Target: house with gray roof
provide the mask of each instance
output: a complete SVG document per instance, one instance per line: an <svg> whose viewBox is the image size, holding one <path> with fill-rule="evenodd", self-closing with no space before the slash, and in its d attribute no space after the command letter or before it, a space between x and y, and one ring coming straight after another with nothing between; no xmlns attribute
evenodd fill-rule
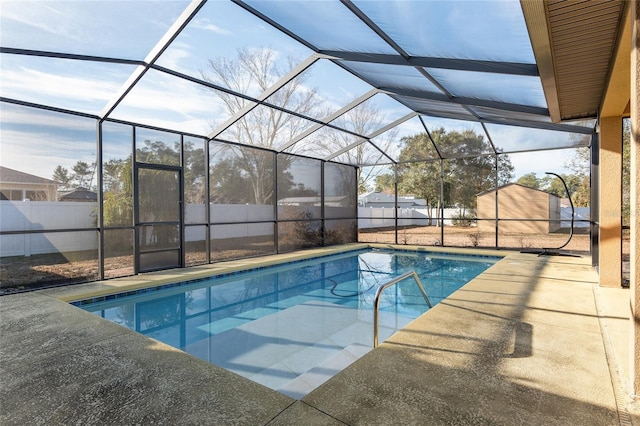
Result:
<svg viewBox="0 0 640 426"><path fill-rule="evenodd" d="M359 195L358 200L358 205L361 207L375 207L394 208L396 200L394 195L375 191ZM426 207L426 200L417 198L413 196L397 196L398 208L422 208Z"/></svg>

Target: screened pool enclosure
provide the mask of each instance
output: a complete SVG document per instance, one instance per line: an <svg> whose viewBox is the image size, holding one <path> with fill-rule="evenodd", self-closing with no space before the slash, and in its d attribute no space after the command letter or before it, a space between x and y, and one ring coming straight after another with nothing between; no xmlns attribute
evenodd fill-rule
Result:
<svg viewBox="0 0 640 426"><path fill-rule="evenodd" d="M355 242L370 242L521 249L558 246L568 238L571 204L575 206L575 236L566 249L589 253L592 210L590 149L595 132L595 115L575 116L576 121L553 123L520 1L467 2L462 14L459 1L193 1L4 1L0 10L0 97L1 287L6 291L113 278L150 271ZM554 175L565 177L572 203Z"/></svg>

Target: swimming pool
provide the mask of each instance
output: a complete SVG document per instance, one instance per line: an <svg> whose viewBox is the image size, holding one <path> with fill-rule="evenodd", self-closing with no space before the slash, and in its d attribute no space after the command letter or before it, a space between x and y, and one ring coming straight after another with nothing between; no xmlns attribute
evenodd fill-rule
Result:
<svg viewBox="0 0 640 426"><path fill-rule="evenodd" d="M364 249L301 261L134 292L75 302L76 306L232 371L295 398L300 398L372 349L373 333L373 302L377 288L406 272L416 271L434 305L495 263L500 258L484 256L462 256L420 251ZM382 341L429 309L413 279L407 279L383 291L380 307L379 340Z"/></svg>

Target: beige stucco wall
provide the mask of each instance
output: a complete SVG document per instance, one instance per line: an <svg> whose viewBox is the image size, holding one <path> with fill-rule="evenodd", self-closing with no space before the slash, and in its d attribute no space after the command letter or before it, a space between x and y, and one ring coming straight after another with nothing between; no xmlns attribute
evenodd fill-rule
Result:
<svg viewBox="0 0 640 426"><path fill-rule="evenodd" d="M621 221L622 209L621 187L622 143L622 116L602 117L600 123L600 190L600 210L599 263L600 285L615 287L621 287L621 237L622 225Z"/></svg>
<svg viewBox="0 0 640 426"><path fill-rule="evenodd" d="M540 222L506 221L499 221L499 233L548 233L560 227L559 222L551 227L547 221L550 218L559 220L559 199L543 192L531 189L518 185L510 185L499 189L498 200L499 219L540 219L545 220ZM478 196L477 201L478 218L495 218L495 191ZM494 221L480 220L477 227L480 232L493 232L495 228Z"/></svg>

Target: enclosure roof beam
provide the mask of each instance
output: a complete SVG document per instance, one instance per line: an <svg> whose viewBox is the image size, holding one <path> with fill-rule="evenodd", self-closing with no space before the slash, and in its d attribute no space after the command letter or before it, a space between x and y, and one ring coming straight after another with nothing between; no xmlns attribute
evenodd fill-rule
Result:
<svg viewBox="0 0 640 426"><path fill-rule="evenodd" d="M121 58L116 58L99 56L68 53L16 48L4 47L0 47L0 53L30 56L45 57L63 59L87 61L111 63L130 65L146 65L144 61Z"/></svg>
<svg viewBox="0 0 640 426"><path fill-rule="evenodd" d="M523 120L503 118L482 118L479 122L492 124L513 126L546 130L558 131L565 132L591 135L595 129L592 128L568 124L557 124L549 122L543 122Z"/></svg>
<svg viewBox="0 0 640 426"><path fill-rule="evenodd" d="M400 55L330 50L321 50L320 52L332 60L406 66L420 67L466 71L528 76L539 76L538 67L534 64L524 63L504 62L433 57L413 56L405 57Z"/></svg>
<svg viewBox="0 0 640 426"><path fill-rule="evenodd" d="M496 154L500 151L497 150L495 145L487 128L484 122L481 122L482 127L485 134L494 154Z"/></svg>
<svg viewBox="0 0 640 426"><path fill-rule="evenodd" d="M431 143L435 150L438 155L439 159L442 159L443 157L429 130L422 116L419 117L419 118L422 125Z"/></svg>
<svg viewBox="0 0 640 426"><path fill-rule="evenodd" d="M16 105L39 109L54 112L67 114L76 116L98 120L101 119L97 115L55 107L16 99L5 97L0 97L0 102L4 102Z"/></svg>
<svg viewBox="0 0 640 426"><path fill-rule="evenodd" d="M512 112L518 112L543 116L548 117L549 111L545 108L528 105L503 102L472 98L449 96L431 92L413 90L409 89L391 88L381 87L380 90L388 94L396 99L395 96L414 98L420 100L431 100L441 102L445 102L463 106L471 106L484 107ZM476 115L473 111L469 113Z"/></svg>
<svg viewBox="0 0 640 426"><path fill-rule="evenodd" d="M364 13L350 0L340 0L343 5L344 5L353 13L374 32L381 38L390 46L397 52L405 58L409 58L408 53L400 46L387 34Z"/></svg>

